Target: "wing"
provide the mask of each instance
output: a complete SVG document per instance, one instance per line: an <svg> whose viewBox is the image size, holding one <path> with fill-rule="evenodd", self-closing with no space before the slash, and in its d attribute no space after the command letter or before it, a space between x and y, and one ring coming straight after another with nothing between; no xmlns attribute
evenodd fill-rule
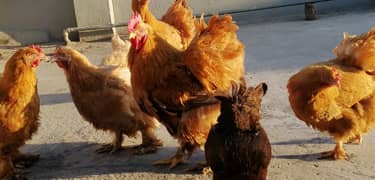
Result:
<svg viewBox="0 0 375 180"><path fill-rule="evenodd" d="M337 68L341 76L339 92L340 93L336 100L339 105L343 107L347 107L349 108L360 101L367 98L368 97L374 92L375 88L375 84L372 76L363 71L353 68L344 66L340 66L336 65L335 67Z"/></svg>
<svg viewBox="0 0 375 180"><path fill-rule="evenodd" d="M14 133L18 131L26 126L26 122L25 119L21 118L13 118L5 116L6 117L1 117L0 120L2 127L8 130L9 132ZM7 112L10 113L15 113L13 112Z"/></svg>
<svg viewBox="0 0 375 180"><path fill-rule="evenodd" d="M224 92L231 88L233 82L237 82L243 78L244 74L244 54L245 56L244 46L238 39L236 33L238 26L233 21L231 16L227 15L220 18L217 14L209 19L208 27L195 39L193 41L188 48L182 55L182 63L187 66L195 77L202 85L207 92L212 93L216 91L222 91Z"/></svg>
<svg viewBox="0 0 375 180"><path fill-rule="evenodd" d="M0 126L1 126L8 131L12 133L18 132L20 130L24 128L28 125L29 121L35 120L35 119L39 118L39 97L37 93L34 93L31 98L29 102L27 102L25 107L20 105L17 101L21 101L19 100L21 99L17 98L6 97L6 103L2 102L1 101L0 110ZM1 97L2 100L5 97ZM36 86L35 89L37 88Z"/></svg>
<svg viewBox="0 0 375 180"><path fill-rule="evenodd" d="M151 95L148 100L150 101L154 109L158 111L165 111L162 113L169 113L180 114L184 111L188 111L195 108L207 105L215 104L219 102L216 98L205 90L199 81L192 73L188 67L182 64L180 64L164 78L163 83L152 92L150 92ZM165 91L168 90L168 92Z"/></svg>

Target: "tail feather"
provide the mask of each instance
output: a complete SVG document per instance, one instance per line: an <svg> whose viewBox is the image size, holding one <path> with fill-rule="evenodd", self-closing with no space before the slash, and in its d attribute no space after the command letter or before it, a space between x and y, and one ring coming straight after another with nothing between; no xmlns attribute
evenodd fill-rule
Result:
<svg viewBox="0 0 375 180"><path fill-rule="evenodd" d="M244 60L245 52L243 43L240 42L236 34L238 27L234 22L229 14L220 18L218 15L214 15L209 21L207 28L197 37L194 40L183 54L182 61L191 71L194 75L201 83L208 92L213 93L216 91L228 91L231 87L233 82L239 82L244 74Z"/></svg>
<svg viewBox="0 0 375 180"><path fill-rule="evenodd" d="M182 43L185 47L187 47L198 32L197 33L197 29L195 25L197 22L196 18L195 18L191 9L188 5L186 1L187 0L176 0L168 10L164 16L162 17L162 21L174 27L175 28L180 32Z"/></svg>
<svg viewBox="0 0 375 180"><path fill-rule="evenodd" d="M371 73L375 71L375 63L373 60L375 57L375 27L370 32L364 33L360 36L354 35L349 35L348 33L344 33L344 38L337 46L333 51L337 58L345 63L345 64L356 67Z"/></svg>

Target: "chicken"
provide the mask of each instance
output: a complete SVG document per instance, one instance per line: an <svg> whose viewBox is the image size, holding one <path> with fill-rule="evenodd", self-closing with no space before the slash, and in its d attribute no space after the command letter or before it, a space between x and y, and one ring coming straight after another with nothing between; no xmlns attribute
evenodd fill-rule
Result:
<svg viewBox="0 0 375 180"><path fill-rule="evenodd" d="M18 176L15 172L14 165L20 163L26 166L29 165L39 158L39 155L24 154L19 151L19 149L27 140L31 139L32 135L37 131L39 124L39 117L40 105L37 87L37 80L35 70L38 66L41 60L46 57L39 46L30 46L18 50L6 63L4 71L0 80L0 162L0 179L10 179Z"/></svg>
<svg viewBox="0 0 375 180"><path fill-rule="evenodd" d="M112 43L112 53L104 58L101 63L100 65L103 66L123 66L127 67L128 55L128 54L130 47L131 46L129 41L123 41L117 33L112 37L111 45Z"/></svg>
<svg viewBox="0 0 375 180"><path fill-rule="evenodd" d="M321 158L348 159L343 147L343 143L349 142L362 141L361 135L367 132L375 126L375 119L373 119L375 111L375 82L373 76L358 68L345 65L343 60L339 59L333 59L333 60L312 65L306 67L294 75L289 79L287 87L289 94L289 100L292 108L297 117L313 128L322 132L326 132L335 139L336 145L333 151L323 152Z"/></svg>
<svg viewBox="0 0 375 180"><path fill-rule="evenodd" d="M157 32L161 38L167 41L167 42L177 49L186 49L190 43L202 30L206 26L203 20L203 16L201 16L201 20L197 21L193 14L192 10L188 6L186 0L176 0L168 10L164 16L159 20L153 15L149 9L150 0L132 0L132 7L133 11L140 13L143 20L153 28L154 32Z"/></svg>
<svg viewBox="0 0 375 180"><path fill-rule="evenodd" d="M211 128L205 147L205 153L207 161L214 173L213 180L233 180L240 179L265 180L267 175L267 169L271 159L271 146L266 133L259 122L261 117L260 111L262 98L265 94L267 90L267 86L264 82L255 87L246 89L245 86L234 92L233 97L221 97L221 113L218 119L218 124Z"/></svg>
<svg viewBox="0 0 375 180"><path fill-rule="evenodd" d="M365 71L372 74L375 74L375 61L372 60L375 59L375 27L368 32L364 33L360 36L352 35L347 34L349 33L344 33L344 37L343 41L339 43L339 44L333 51L336 55L339 60L343 61L343 63L347 65L356 67Z"/></svg>
<svg viewBox="0 0 375 180"><path fill-rule="evenodd" d="M70 89L73 101L78 110L85 120L91 123L96 129L107 130L114 133L113 143L101 147L95 152L102 153L107 152L112 153L120 149L123 141L123 134L134 138L139 130L142 135L142 145L134 147L134 154L154 153L162 143L156 137L154 133L157 123L155 119L142 112L133 97L132 90L130 83L130 74L129 69L125 66L114 66L98 67L90 63L86 57L72 48L65 47L56 49L55 56L57 65L64 70ZM119 60L115 60L111 62L119 62ZM115 49L113 53L118 53ZM123 56L118 57L123 58Z"/></svg>
<svg viewBox="0 0 375 180"><path fill-rule="evenodd" d="M217 94L227 94L233 84L240 83L244 83L243 79L244 73L244 46L238 39L236 33L238 27L233 21L231 16L227 15L222 17L214 16L210 18L207 28L191 42L188 48L184 51L175 48L171 45L157 33L155 33L152 27L142 21L141 15L134 13L129 21L128 27L130 40L132 44L129 54L129 67L132 75L131 80L134 96L136 100L142 109L149 114L156 117L167 129L172 136L178 139L180 146L174 156L169 159L155 162L154 164L170 164L170 169L184 161L184 155L187 150L189 158L197 147L203 148L207 138L210 127L217 123L217 118L220 113L220 103L214 96Z"/></svg>

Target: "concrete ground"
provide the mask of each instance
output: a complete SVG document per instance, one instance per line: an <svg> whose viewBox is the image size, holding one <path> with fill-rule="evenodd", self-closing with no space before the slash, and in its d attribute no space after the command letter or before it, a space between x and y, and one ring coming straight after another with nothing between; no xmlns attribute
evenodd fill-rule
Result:
<svg viewBox="0 0 375 180"><path fill-rule="evenodd" d="M287 97L286 84L289 77L305 65L334 57L331 51L342 38L342 32L346 31L357 34L367 31L375 24L373 7L363 8L327 13L320 15L320 19L315 21L303 21L303 14L283 15L276 13L271 17L265 17L258 13L245 13L233 15L240 25L239 38L246 44L247 50L246 62L247 72L247 81L252 85L265 81L269 86L269 90L263 101L263 118L262 123L267 132L272 144L273 157L269 169L268 179L276 180L281 179L311 180L320 179L338 180L347 179L375 179L375 133L370 133L364 137L364 143L360 145L344 145L346 150L350 157L348 161L317 160L318 153L333 149L334 143L328 136L309 128L301 121L297 120L290 108ZM84 121L78 113L72 102L63 72L56 65L44 63L38 70L39 84L39 89L41 100L41 125L38 132L22 149L27 152L41 154L41 159L34 166L27 170L29 179L179 179L211 179L212 177L199 174L181 172L204 158L203 152L199 152L195 154L189 164L181 166L170 171L165 166L151 166L152 161L170 156L175 152L177 143L162 126L156 133L164 142L164 146L156 154L141 156L131 156L127 150L111 155L93 153L103 143L109 142L111 138L109 133L95 130L90 124ZM110 52L110 44L106 42L74 45L95 63L99 63L103 56ZM15 48L0 48L3 60L7 59ZM124 147L140 143L140 137L133 139L125 139ZM47 51L51 52L55 45L44 46ZM1 61L0 66L3 67L5 61Z"/></svg>

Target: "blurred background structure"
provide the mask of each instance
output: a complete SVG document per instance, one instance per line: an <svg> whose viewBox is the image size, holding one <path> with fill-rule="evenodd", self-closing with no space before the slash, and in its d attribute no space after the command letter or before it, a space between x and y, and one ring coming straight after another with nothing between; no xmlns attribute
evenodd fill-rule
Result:
<svg viewBox="0 0 375 180"><path fill-rule="evenodd" d="M71 40L92 41L106 39L111 36L113 29L97 27L107 27L113 24L125 25L131 12L131 0L31 0L0 0L0 45L23 45L33 43L39 43L55 41L63 41L63 31L69 27L73 27L73 31L79 30L79 33L73 32L69 35ZM208 14L221 13L231 13L247 11L256 11L270 9L264 13L274 13L280 11L289 11L294 14L299 13L301 18L305 18L304 9L304 3L319 2L314 4L316 12L321 13L329 11L336 11L347 8L354 8L358 5L368 4L375 5L375 0L238 0L234 1L226 0L188 0L189 4L197 15L204 13ZM164 13L173 0L153 0L151 3L151 9L155 15L160 16ZM119 33L127 33L123 28L119 28ZM289 7L287 8L276 8L274 7ZM289 5L297 5L290 8ZM248 19L252 19L251 14Z"/></svg>

